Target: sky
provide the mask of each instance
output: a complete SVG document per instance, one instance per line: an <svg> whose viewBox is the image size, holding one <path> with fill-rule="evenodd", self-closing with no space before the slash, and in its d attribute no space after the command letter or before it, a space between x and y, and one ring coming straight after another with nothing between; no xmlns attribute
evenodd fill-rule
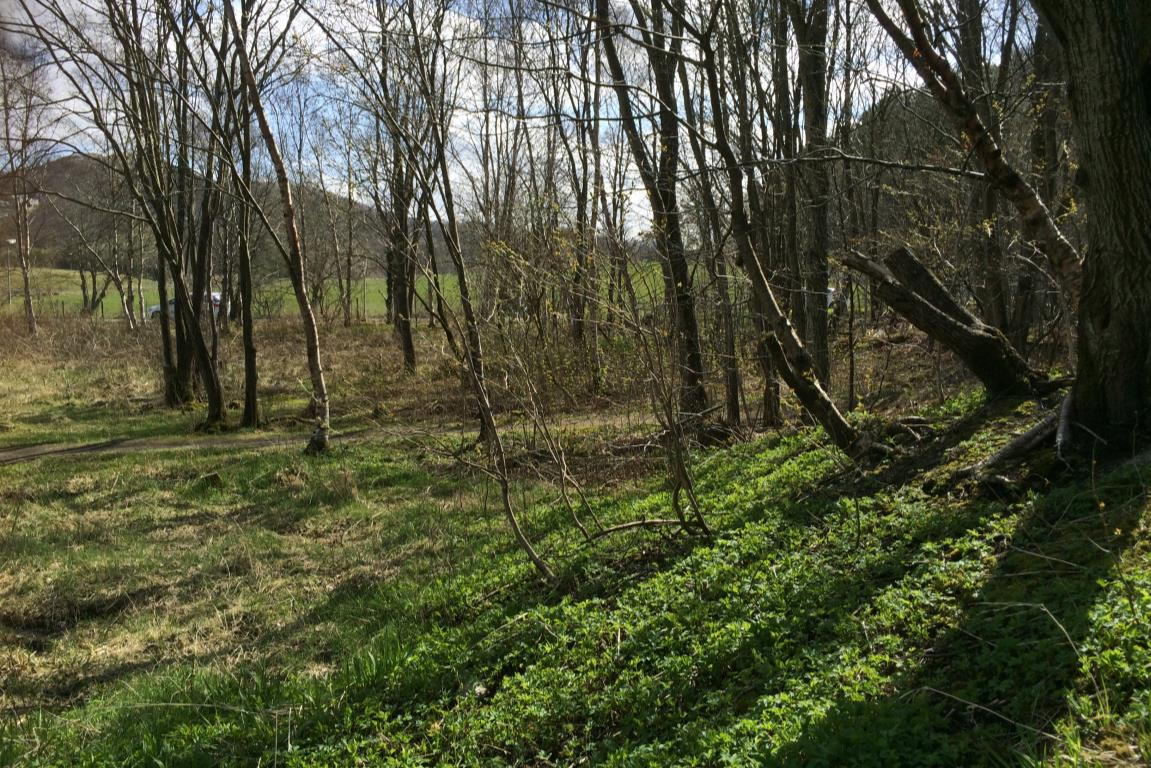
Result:
<svg viewBox="0 0 1151 768"><path fill-rule="evenodd" d="M484 133L482 74L474 40L492 25L466 13L447 12L443 32L449 51L460 55L456 110L450 128L451 153L455 161L452 183L465 206L475 204L469 193L471 179L478 167ZM901 58L892 54L890 43L867 13L862 0L841 0L839 7L853 10L861 37L853 52L852 66L856 69L857 91L854 101L854 114L859 117L892 83L920 85ZM363 14L365 3L336 0L310 0L310 7L335 34L364 30L370 19ZM626 181L629 215L627 232L634 236L651 226L650 204L633 170ZM530 77L525 80L527 138L534 149L541 147L547 119L545 104ZM551 38L564 31L555 25L528 20L521 33L527 44L527 62L548 56ZM294 43L303 49L317 51L329 47L324 32L304 14L299 15L292 30ZM842 40L838 40L831 54L836 65L829 82L833 116L843 98L844 66ZM315 77L313 81L314 97L307 107L321 117L337 117L330 85ZM299 120L284 112L285 100L268 99L278 120L282 138L289 144L296 140L291 133L299 130ZM0 25L21 15L17 0L0 0ZM615 97L609 87L603 87L601 114L609 119L616 115ZM493 85L512 89L511 72L497 67L488 71ZM601 145L607 149L620 140L613 122L601 129ZM498 65L506 64L510 52L494 43L487 54ZM619 43L624 59L639 60L642 54L635 45ZM1001 0L989 0L988 16L991 27L998 18ZM324 176L342 188L342 173L335 167L325 169ZM513 130L516 117L496 119L500 130ZM57 76L52 89L63 93L67 90L62 79ZM793 43L788 51L794 78L796 51ZM0 37L0 45L15 47L12 35ZM503 108L514 111L514 99L503 101ZM997 41L991 34L986 45L992 50ZM685 155L689 152L686 137L683 142ZM310 139L309 146L325 143ZM833 21L833 36L840 17ZM78 4L83 0L62 0ZM502 5L493 1L488 8ZM568 103L566 112L575 108ZM758 73L766 80L768 73Z"/></svg>

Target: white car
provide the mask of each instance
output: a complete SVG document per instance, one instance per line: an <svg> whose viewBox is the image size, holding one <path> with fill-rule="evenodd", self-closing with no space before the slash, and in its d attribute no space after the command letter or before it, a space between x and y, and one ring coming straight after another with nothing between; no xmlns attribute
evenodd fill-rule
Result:
<svg viewBox="0 0 1151 768"><path fill-rule="evenodd" d="M213 316L218 316L221 302L220 293L214 292L211 295L212 308ZM163 305L157 304L148 307L147 312L149 319L156 319L160 314ZM175 302L175 298L168 300L168 307L174 310Z"/></svg>

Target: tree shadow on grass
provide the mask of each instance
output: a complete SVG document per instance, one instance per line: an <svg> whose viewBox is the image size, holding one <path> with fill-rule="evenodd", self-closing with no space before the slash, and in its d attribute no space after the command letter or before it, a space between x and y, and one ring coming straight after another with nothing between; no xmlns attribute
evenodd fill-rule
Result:
<svg viewBox="0 0 1151 768"><path fill-rule="evenodd" d="M723 608L723 593L680 602L692 620L685 647L661 641L657 655L629 656L626 646L607 667L611 677L600 680L591 670L588 685L615 689L608 721L598 720L599 695L569 711L549 712L544 722L515 722L497 751L530 762L536 754L562 754L566 722L583 721L587 742L575 752L644 765L680 764L692 756L702 765L722 759L748 765L907 766L1003 765L1043 746L1081 678L1079 648L1091 630L1091 613L1143 513L1148 489L1135 468L1116 471L1094 487L1072 485L1055 490L1012 520L1010 529L989 516L989 504L980 500L915 519L915 529L861 560L790 577L784 606L773 606L754 594L754 579L739 588L742 606ZM927 602L941 597L935 578L953 578L929 566L928 560L977 562L995 558L986 579L942 588L962 594L958 619L945 620L949 610ZM884 618L878 599L890 593L912 607ZM628 678L648 681L625 696L614 676L626 670ZM870 630L902 636L894 651ZM723 629L744 625L736 643L725 642ZM753 551L745 565L735 563L723 581L737 575L758 556ZM952 629L924 629L904 623L918 621ZM856 684L858 676L879 675L877 683ZM961 547L981 540L975 555ZM885 628L868 630L868 616ZM660 622L656 627L662 633L677 626ZM775 565L764 576L775 578Z"/></svg>
<svg viewBox="0 0 1151 768"><path fill-rule="evenodd" d="M779 683L766 671L768 680L745 674L760 650L769 649L774 639L783 638L819 652L837 650L841 641L836 625L850 620L851 611L912 571L911 559L924 543L961 534L987 514L983 505L957 511L953 509L918 521L915 532L888 550L870 558L864 568L849 569L835 576L811 574L793 597L796 608L784 621L752 630L738 646L717 655L707 666L686 666L690 678L679 682L663 672L661 689L683 699L682 705L693 717L723 719L733 713L696 708L693 701L712 689L719 691L730 685L748 685L748 695L738 695L734 714L741 715L750 708L761 685ZM580 601L602 597L608 606L627 589L660 571L671 569L704 541L680 539L650 551L636 549L630 561L622 559L605 569L597 556L567 564L560 589L542 590L529 579L520 579L487 603L485 618L510 620L521 613L569 599ZM388 593L384 585L353 580L337 589L320 605L285 630L288 635L320 621L337 619L341 625L359 624L357 632L365 641L389 622ZM673 720L653 729L649 709L640 702L634 712L616 711L612 731L628 739L641 740L668 736L677 725ZM772 520L791 530L809 530L818 520L818 511L828 509L826 489L808 503L772 505ZM479 660L492 691L498 689L500 679L520 673L538 656L533 649L516 649L511 667L496 658ZM938 436L929 447L935 453L943 452L974 435L985 422L986 414L965 418ZM477 617L477 612L462 605L435 605L432 624L447 627L462 625ZM443 686L433 683L424 690L405 685L404 705L443 696ZM455 660L445 659L446 678L469 678L466 660L457 669ZM413 626L425 623L426 616L413 618Z"/></svg>
<svg viewBox="0 0 1151 768"><path fill-rule="evenodd" d="M840 702L823 716L810 722L799 738L778 748L771 762L782 765L933 766L1010 764L1022 754L1042 750L1080 679L1079 648L1091 629L1090 614L1101 594L1103 581L1112 574L1144 510L1147 489L1133 470L1119 470L1094 489L1071 486L1052 493L1019 521L987 582L966 609L958 625L934 644L923 664L896 678L889 697L875 701Z"/></svg>
<svg viewBox="0 0 1151 768"><path fill-rule="evenodd" d="M826 713L812 716L797 738L760 755L764 763L829 765L968 765L986 763L1016 747L1028 748L1048 730L1078 676L1076 649L1089 629L1089 612L1128 539L1126 534L1141 511L1145 491L1134 472L1117 472L1093 491L1071 488L1055 492L1020 517L1012 533L995 542L998 557L990 576L954 628L935 642L920 666L895 677L885 699L834 703ZM798 577L779 618L752 628L733 645L716 649L705 662L685 664L683 674L647 668L654 690L675 700L633 701L611 712L611 723L588 711L556 713L557 723L588 720L586 753L605 754L595 740L618 736L630 742L676 741L684 726L722 730L756 714L774 693L790 694L797 679L774 671L785 662L819 675L816 666L846 650L869 654L873 649L845 645L843 628L855 620L855 610L915 570L924 544L962 535L986 517L987 504L978 501L918 519L914 531L855 566ZM575 564L562 590L542 590L529 578L519 578L471 608L459 594L405 603L408 594L391 594L387 579L351 573L325 599L294 622L259 638L258 645L271 649L323 622L339 625L341 647L372 644L375 635L392 624L407 622L413 636L438 627L461 627L481 615L490 623L566 599L604 598L603 610L611 610L616 597L657 571L670 571L701 542L684 540L624 566L624 574L582 571L586 563ZM436 674L420 678L433 664L388 694L388 670L349 679L358 689L340 691L341 701L363 697L363 706L399 710L443 696L476 659L455 661L456 645L446 642L436 656ZM830 507L826 489L811 501L771 508L773 520L818 548L819 530ZM561 750L563 731L540 736L535 723L523 722L524 740L508 746L529 761L538 745ZM973 436L985 422L982 416L956 424L929 447L940 454ZM498 674L507 678L529 668L538 651L526 648ZM710 610L719 603L704 594L687 596L682 605ZM908 478L885 474L885 480L854 489L865 494ZM309 714L322 720L342 717L341 711ZM508 664L493 651L481 664ZM297 693L271 687L269 699ZM266 746L254 732L253 755ZM739 619L743 608L716 619Z"/></svg>

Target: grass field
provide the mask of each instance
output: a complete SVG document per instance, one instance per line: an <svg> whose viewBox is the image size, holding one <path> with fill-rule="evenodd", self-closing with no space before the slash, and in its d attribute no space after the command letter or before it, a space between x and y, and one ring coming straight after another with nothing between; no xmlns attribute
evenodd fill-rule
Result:
<svg viewBox="0 0 1151 768"><path fill-rule="evenodd" d="M0 385L8 394L0 438L0 764L69 766L352 765L1138 765L1151 753L1151 566L1146 461L1066 468L1044 454L990 486L956 483L951 473L987 455L1037 417L1034 403L986 403L970 393L923 412L931 428L876 468L856 469L810 429L796 429L694 454L700 503L716 533L711 539L660 530L625 533L587 546L578 536L532 430L503 412L515 470L514 499L531 538L560 572L557 584L542 586L509 535L491 482L452 455L474 431L454 368L424 335L419 376L404 376L385 328L330 329L327 335L338 440L325 458L303 457L301 365L292 331L262 331L268 429L217 435L195 433L197 410L170 412L157 404L154 339L99 323L53 328L36 344L7 337ZM630 450L652 428L638 414L573 407L555 421L589 497L580 514L611 522L667 517L670 504L658 456ZM35 442L74 444L133 437L124 447L3 463L4 450Z"/></svg>
<svg viewBox="0 0 1151 768"><path fill-rule="evenodd" d="M83 312L83 295L77 271L49 268L35 268L32 275L33 303L38 316L54 319L79 317ZM357 281L353 295L354 311L359 318L386 318L386 280L382 277L371 276ZM257 292L257 311L266 317L279 317L295 313L295 303L287 279L274 279ZM11 301L6 282L0 282L0 315L23 314L23 288L19 269L11 268ZM120 310L114 286L109 285L102 311L102 320L120 320ZM160 304L155 280L145 279L143 296L145 308ZM458 289L453 275L441 276L445 298L453 304L458 303ZM326 301L334 318L338 305L338 289L334 277L327 287ZM429 293L428 280L418 275L416 289L425 300ZM0 280L7 280L10 274L6 271ZM98 277L98 283L102 286L104 277ZM423 307L417 302L418 311Z"/></svg>
<svg viewBox="0 0 1151 768"><path fill-rule="evenodd" d="M80 317L83 310L83 295L77 271L51 268L34 268L31 279L34 308L38 316L58 319ZM269 278L257 288L254 303L257 316L266 319L295 315L296 305L288 278ZM358 319L379 319L387 316L386 279L381 276L370 275L355 281L353 291L353 312ZM638 297L645 306L659 304L656 298L662 290L662 279L655 263L646 263L633 268L633 280ZM8 283L0 284L0 316L23 313L23 289L19 269L13 268L5 272L5 278L10 279L11 291L6 287ZM326 282L324 302L314 302L316 313L335 321L340 315L338 283L334 277ZM431 279L423 274L416 274L415 317L427 317L426 305L432 300ZM459 284L453 272L438 277L447 307L459 310ZM120 320L120 309L114 286L110 284L99 316L105 320ZM159 295L155 280L145 278L143 296L145 309L159 304ZM99 274L98 283L102 286L105 278ZM217 283L213 290L221 290Z"/></svg>

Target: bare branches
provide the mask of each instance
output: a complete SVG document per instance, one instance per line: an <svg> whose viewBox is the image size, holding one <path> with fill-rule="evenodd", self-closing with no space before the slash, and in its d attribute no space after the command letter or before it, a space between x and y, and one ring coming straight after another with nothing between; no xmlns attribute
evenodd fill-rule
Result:
<svg viewBox="0 0 1151 768"><path fill-rule="evenodd" d="M327 387L321 362L318 331L304 279L304 261L292 192L283 160L278 148L274 134L263 105L260 89L249 60L245 41L231 4L225 2L225 15L230 29L238 44L237 55L250 106L257 119L261 135L274 167L281 200L281 208L289 255L286 260L305 335L309 374L311 379L313 414L316 420L316 428L308 443L308 453L321 453L327 450L330 430L330 410Z"/></svg>
<svg viewBox="0 0 1151 768"><path fill-rule="evenodd" d="M989 178L1015 206L1028 237L1034 240L1051 262L1060 280L1070 306L1076 306L1081 288L1081 261L1077 252L1060 231L1047 207L1033 189L1004 157L1000 147L982 120L959 78L948 62L936 49L929 37L926 24L915 0L897 0L910 34L897 25L885 11L880 0L867 0L868 6L881 26L923 79L928 88L970 142L972 150L982 163Z"/></svg>

